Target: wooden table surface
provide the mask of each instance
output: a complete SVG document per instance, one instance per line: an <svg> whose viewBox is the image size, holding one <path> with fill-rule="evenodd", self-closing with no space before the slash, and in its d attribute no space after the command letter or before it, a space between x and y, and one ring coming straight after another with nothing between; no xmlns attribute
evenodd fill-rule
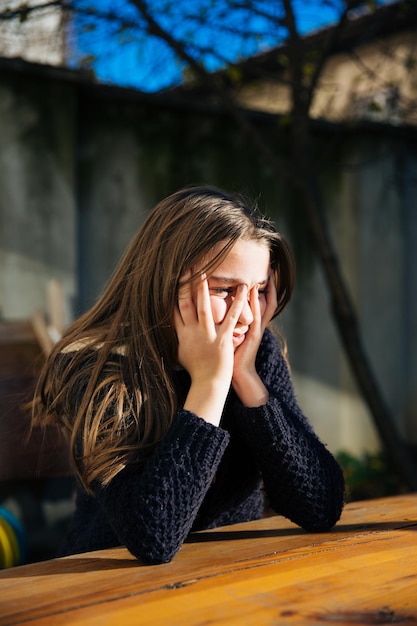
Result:
<svg viewBox="0 0 417 626"><path fill-rule="evenodd" d="M0 571L0 625L26 624L30 626L72 624L77 625L203 625L323 624L327 625L394 624L417 625L417 494L349 503L333 532L316 534L306 533L282 517L275 517L193 534L171 564L144 567L123 548L86 553Z"/></svg>

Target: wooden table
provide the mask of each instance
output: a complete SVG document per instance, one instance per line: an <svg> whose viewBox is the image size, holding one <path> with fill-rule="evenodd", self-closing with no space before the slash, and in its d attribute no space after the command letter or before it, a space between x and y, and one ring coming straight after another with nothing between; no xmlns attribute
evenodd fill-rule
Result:
<svg viewBox="0 0 417 626"><path fill-rule="evenodd" d="M341 520L331 533L308 534L281 517L271 517L257 521L194 534L171 563L157 566L142 566L123 548L93 552L0 571L0 625L105 625L118 626L162 624L172 626L235 624L239 625L332 624L336 626L358 624L394 624L417 625L417 494L347 504Z"/></svg>

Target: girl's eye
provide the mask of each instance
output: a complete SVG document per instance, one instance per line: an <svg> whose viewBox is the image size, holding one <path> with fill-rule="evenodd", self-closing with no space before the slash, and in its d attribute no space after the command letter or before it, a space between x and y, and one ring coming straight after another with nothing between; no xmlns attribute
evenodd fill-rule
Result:
<svg viewBox="0 0 417 626"><path fill-rule="evenodd" d="M228 296L233 294L233 289L231 288L217 287L210 287L210 291L212 294L226 298Z"/></svg>
<svg viewBox="0 0 417 626"><path fill-rule="evenodd" d="M210 292L214 295L225 298L231 295L235 295L235 288L217 287L210 287ZM262 296L266 296L267 292L267 291L266 287L265 289L259 289L258 292L258 297ZM249 293L248 295L248 300L249 298Z"/></svg>

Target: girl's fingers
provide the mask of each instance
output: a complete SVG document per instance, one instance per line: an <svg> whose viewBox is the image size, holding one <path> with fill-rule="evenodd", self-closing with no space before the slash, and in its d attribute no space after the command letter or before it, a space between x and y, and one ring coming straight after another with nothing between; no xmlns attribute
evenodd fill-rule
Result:
<svg viewBox="0 0 417 626"><path fill-rule="evenodd" d="M196 298L196 308L198 320L201 323L207 328L214 329L214 324L211 307L210 298L210 294L206 274L201 274L201 280L197 285L195 290Z"/></svg>
<svg viewBox="0 0 417 626"><path fill-rule="evenodd" d="M238 322L248 297L247 286L243 284L237 286L235 297L223 321L218 325L216 332L211 306L210 291L206 274L201 274L201 279L196 283L189 282L191 271L187 271L182 278L178 294L178 305L176 315L176 322L177 326L181 322L185 326L197 323L207 333L220 332L232 335L234 329ZM249 297L251 307L257 306L257 315L259 318L259 302L253 303L253 296L252 292ZM256 299L259 297L256 291Z"/></svg>
<svg viewBox="0 0 417 626"><path fill-rule="evenodd" d="M196 320L196 309L193 298L193 293L192 284L189 280L191 276L191 271L187 271L181 279L178 295L178 306L177 310L183 323L186 324Z"/></svg>
<svg viewBox="0 0 417 626"><path fill-rule="evenodd" d="M210 295L207 278L205 274L201 274L201 279L197 283L189 282L191 275L191 270L184 275L178 296L178 309L184 324L189 325L193 323L199 323L207 331L212 331L214 328L214 324L211 307L210 299Z"/></svg>
<svg viewBox="0 0 417 626"><path fill-rule="evenodd" d="M261 321L261 312L259 298L259 286L255 285L250 294L250 305L251 309L254 319L252 323L256 323Z"/></svg>
<svg viewBox="0 0 417 626"><path fill-rule="evenodd" d="M221 325L225 332L229 332L232 333L238 322L247 298L247 288L245 284L241 284L237 286L236 293L234 300L229 309Z"/></svg>

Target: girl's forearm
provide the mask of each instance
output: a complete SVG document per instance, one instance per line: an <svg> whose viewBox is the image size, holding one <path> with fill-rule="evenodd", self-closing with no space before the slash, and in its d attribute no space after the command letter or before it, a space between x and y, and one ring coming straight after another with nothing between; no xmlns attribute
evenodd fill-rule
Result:
<svg viewBox="0 0 417 626"><path fill-rule="evenodd" d="M184 404L184 409L193 413L207 422L212 424L217 427L220 422L225 402L228 394L229 386L222 381L206 381L198 384L194 382L191 386Z"/></svg>
<svg viewBox="0 0 417 626"><path fill-rule="evenodd" d="M254 371L252 375L243 376L238 379L232 378L232 385L235 392L244 406L248 407L258 407L267 403L269 399L269 393L258 374Z"/></svg>

